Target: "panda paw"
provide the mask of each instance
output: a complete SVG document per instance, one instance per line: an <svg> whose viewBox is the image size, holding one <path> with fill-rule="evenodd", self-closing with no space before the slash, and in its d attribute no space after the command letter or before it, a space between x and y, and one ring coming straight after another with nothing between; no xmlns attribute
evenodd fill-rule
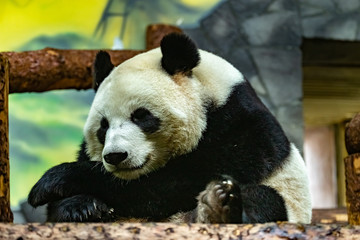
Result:
<svg viewBox="0 0 360 240"><path fill-rule="evenodd" d="M85 195L77 195L72 197L66 198L59 201L49 203L48 208L48 217L47 221L52 222L107 222L115 220L114 213L114 209L109 207L101 201L93 197Z"/></svg>
<svg viewBox="0 0 360 240"><path fill-rule="evenodd" d="M48 170L45 173L32 188L28 196L28 202L31 206L36 207L51 202L55 202L55 201L79 194L91 192L93 185L89 183L89 180L94 179L98 181L99 177L105 176L100 169L102 165L92 161L84 161L80 162L75 162L63 163L53 167Z"/></svg>
<svg viewBox="0 0 360 240"><path fill-rule="evenodd" d="M59 166L56 166L47 171L41 178L32 188L28 196L28 202L31 206L36 207L61 198L64 194L61 182L62 182L62 176L61 171L58 171Z"/></svg>
<svg viewBox="0 0 360 240"><path fill-rule="evenodd" d="M204 223L241 223L242 209L241 202L240 189L237 183L233 179L229 177L225 177L224 179L210 182L206 187L205 191L201 192L198 197L197 216L197 222Z"/></svg>

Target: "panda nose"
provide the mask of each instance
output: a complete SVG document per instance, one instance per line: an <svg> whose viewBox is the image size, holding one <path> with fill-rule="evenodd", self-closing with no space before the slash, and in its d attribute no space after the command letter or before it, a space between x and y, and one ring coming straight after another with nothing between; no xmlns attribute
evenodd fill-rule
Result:
<svg viewBox="0 0 360 240"><path fill-rule="evenodd" d="M126 152L117 152L113 153L109 153L104 156L104 160L108 163L114 165L116 165L120 163L125 160L128 156L128 153Z"/></svg>

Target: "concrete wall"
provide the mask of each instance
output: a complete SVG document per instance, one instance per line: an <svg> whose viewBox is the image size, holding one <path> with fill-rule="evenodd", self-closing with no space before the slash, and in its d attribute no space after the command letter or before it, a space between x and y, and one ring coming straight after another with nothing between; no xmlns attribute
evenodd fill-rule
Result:
<svg viewBox="0 0 360 240"><path fill-rule="evenodd" d="M291 140L301 149L303 144L302 86L301 57L300 45L302 36L301 31L301 24L297 1L293 0L280 1L266 0L254 0L248 1L230 0L224 2L211 14L202 20L198 28L186 29L185 32L195 40L200 48L211 51L229 61L242 72L252 85L264 103L277 118Z"/></svg>

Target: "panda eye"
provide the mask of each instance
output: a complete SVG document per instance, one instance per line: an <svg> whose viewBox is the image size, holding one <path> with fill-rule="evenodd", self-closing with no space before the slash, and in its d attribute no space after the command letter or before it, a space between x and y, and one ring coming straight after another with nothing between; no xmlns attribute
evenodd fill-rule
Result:
<svg viewBox="0 0 360 240"><path fill-rule="evenodd" d="M144 108L139 108L135 110L131 115L131 120L134 122L140 122L146 120L146 118L151 115L152 115L150 111Z"/></svg>
<svg viewBox="0 0 360 240"><path fill-rule="evenodd" d="M104 144L105 142L106 133L109 127L109 123L107 119L104 117L103 117L100 122L100 128L97 130L96 135L100 143Z"/></svg>
<svg viewBox="0 0 360 240"><path fill-rule="evenodd" d="M151 133L152 133L158 130L160 126L160 119L154 116L148 109L144 108L137 108L131 115L131 121L141 128L144 132Z"/></svg>
<svg viewBox="0 0 360 240"><path fill-rule="evenodd" d="M109 124L107 119L104 117L101 119L100 125L101 129L108 129L109 128Z"/></svg>

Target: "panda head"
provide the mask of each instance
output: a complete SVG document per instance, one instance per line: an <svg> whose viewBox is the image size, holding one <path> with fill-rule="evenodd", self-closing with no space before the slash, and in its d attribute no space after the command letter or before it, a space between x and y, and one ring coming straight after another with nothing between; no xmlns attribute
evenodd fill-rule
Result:
<svg viewBox="0 0 360 240"><path fill-rule="evenodd" d="M84 133L87 153L92 161L102 161L106 170L112 173L117 177L123 179L135 179L161 168L171 159L193 151L197 146L207 125L206 111L209 105L219 107L225 103L234 85L243 80L242 74L230 64L216 55L197 49L196 45L186 36L181 34L171 34L164 37L161 43L161 47L138 55L126 61L114 68L110 60L110 56L105 52L99 52L95 60L94 69L94 87L96 94L84 128Z"/></svg>
<svg viewBox="0 0 360 240"><path fill-rule="evenodd" d="M198 50L193 42L184 35L172 34L167 36L161 41L161 48L138 55L114 68L110 60L110 56L105 52L99 52L96 58L94 66L94 86L96 94L84 128L84 133L86 144L86 150L91 159L95 161L102 161L106 170L113 173L117 177L124 179L134 179L153 171L165 165L170 158L189 152L196 146L206 125L205 107L201 92L201 84L192 77L192 69L197 66L200 60Z"/></svg>

